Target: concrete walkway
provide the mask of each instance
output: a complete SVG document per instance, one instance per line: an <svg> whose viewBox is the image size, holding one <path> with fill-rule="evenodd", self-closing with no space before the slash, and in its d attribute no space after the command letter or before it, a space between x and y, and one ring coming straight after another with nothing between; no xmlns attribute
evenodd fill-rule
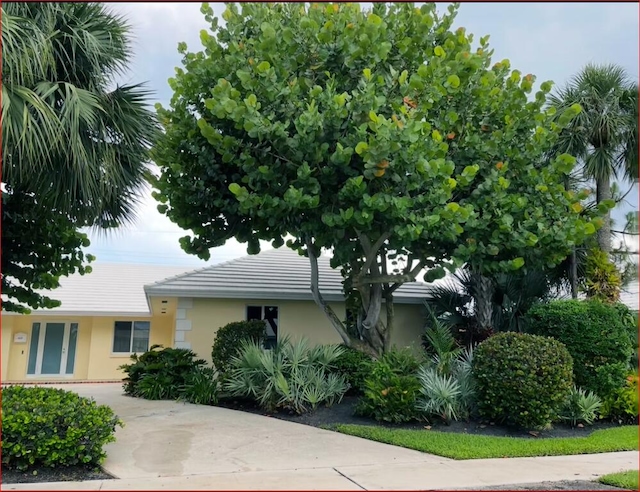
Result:
<svg viewBox="0 0 640 492"><path fill-rule="evenodd" d="M126 424L116 432L116 442L108 445L104 469L120 480L31 484L3 484L2 490L251 490L382 490L386 489L405 490L448 489L562 480L592 480L604 474L638 467L638 452L628 452L578 456L457 461L272 418L220 408L165 401L149 401L123 396L120 384L64 385L68 389L111 406Z"/></svg>

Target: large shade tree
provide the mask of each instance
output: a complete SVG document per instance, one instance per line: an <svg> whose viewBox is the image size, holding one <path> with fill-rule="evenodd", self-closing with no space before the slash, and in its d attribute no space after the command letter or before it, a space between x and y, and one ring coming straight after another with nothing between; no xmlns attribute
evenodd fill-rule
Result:
<svg viewBox="0 0 640 492"><path fill-rule="evenodd" d="M222 27L206 3L202 10L212 30L201 32L202 51L190 53L182 42L183 64L170 83L174 91L170 109L158 108L165 131L153 153L162 173L156 185L160 211L191 234L180 239L185 251L207 259L210 250L232 238L248 243L248 253L259 253L259 240L271 240L276 247L286 244L310 258L312 294L346 344L376 356L389 348L394 319L393 292L427 268L427 280L444 274L443 265L453 269L466 262L476 276L562 261L573 244L596 230L593 223L579 215L581 197L565 191L561 179L573 168L574 158L564 154L545 167L542 158L563 126L580 110L569 107L556 125L553 110L543 109L551 84L545 82L532 100L528 100L535 78L511 69L507 60L492 65L486 37L474 50L472 36L463 29L451 30L457 7L440 16L433 5L377 4L368 12L356 5L322 4L228 5ZM348 330L319 292L317 257L323 247L333 250L332 265L343 270L346 295L356 295L359 312L355 333Z"/></svg>
<svg viewBox="0 0 640 492"><path fill-rule="evenodd" d="M78 271L85 273L90 256L83 253L82 247L88 245L87 236L79 231L83 227L111 228L132 220L145 183L149 148L158 132L157 118L148 107L150 93L140 85L117 86L114 79L125 70L131 54L129 28L125 20L100 3L2 3L2 293L9 297L2 309L24 311L29 308L54 307L57 302L34 290L57 288L59 277Z"/></svg>
<svg viewBox="0 0 640 492"><path fill-rule="evenodd" d="M623 68L615 65L589 65L585 66L565 87L560 89L550 97L550 103L558 108L567 108L578 103L582 108L581 113L565 128L555 147L557 153L568 153L578 158L585 178L595 181L596 193L596 204L612 200L612 180L638 182L638 89L637 82L632 81ZM611 226L610 211L603 216L603 224L597 235L599 248L608 253L611 252Z"/></svg>

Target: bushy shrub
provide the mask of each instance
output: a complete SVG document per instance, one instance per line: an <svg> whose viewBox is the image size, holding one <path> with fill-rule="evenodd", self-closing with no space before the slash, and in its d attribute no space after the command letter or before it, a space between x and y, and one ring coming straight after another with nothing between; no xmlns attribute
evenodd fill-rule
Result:
<svg viewBox="0 0 640 492"><path fill-rule="evenodd" d="M212 362L215 369L221 374L226 373L230 366L232 358L236 356L243 341L250 341L260 345L266 338L266 329L264 321L260 320L252 320L248 321L240 321L230 323L218 329L215 338L212 349Z"/></svg>
<svg viewBox="0 0 640 492"><path fill-rule="evenodd" d="M133 363L124 365L120 367L127 377L123 380L123 387L126 394L151 400L172 399L191 399L206 384L202 381L208 380L208 385L203 396L197 399L206 399L206 393L216 392L214 379L207 379L210 374L204 371L205 361L201 359L196 359L197 355L192 350L173 348L163 348L159 345L154 345L146 352L140 355L134 354L130 357ZM190 388L194 381L198 382L200 389Z"/></svg>
<svg viewBox="0 0 640 492"><path fill-rule="evenodd" d="M552 338L516 333L502 333L493 336L481 343L475 350L472 369L476 387L477 403L480 416L491 420L528 428L543 427L555 420L561 407L566 400L573 384L572 377L572 359L565 346Z"/></svg>
<svg viewBox="0 0 640 492"><path fill-rule="evenodd" d="M599 411L602 405L601 399L594 393L590 391L588 392L581 388L574 386L571 391L565 403L560 412L560 419L569 422L574 427L579 423L590 425L597 419Z"/></svg>
<svg viewBox="0 0 640 492"><path fill-rule="evenodd" d="M396 423L408 421L418 418L419 413L416 407L417 398L419 394L420 386L417 376L417 372L420 366L420 360L408 349L395 349L386 353L377 361L372 364L369 376L365 380L365 390L356 407L356 414L382 421Z"/></svg>
<svg viewBox="0 0 640 492"><path fill-rule="evenodd" d="M370 373L373 361L371 357L357 350L345 346L344 350L334 363L335 367L331 372L344 376L349 385L348 394L359 395L363 394L365 387L365 381Z"/></svg>
<svg viewBox="0 0 640 492"><path fill-rule="evenodd" d="M535 306L527 313L527 321L530 332L537 335L550 336L564 343L572 356L575 384L583 388L592 391L604 399L613 391L624 384L625 369L633 352L629 332L629 322L624 320L623 309L616 305L605 304L597 301L566 301L562 300Z"/></svg>
<svg viewBox="0 0 640 492"><path fill-rule="evenodd" d="M92 399L84 398L72 392L59 389L39 387L10 386L2 390L2 464L5 468L24 470L35 467L61 467L81 465L98 465L106 455L103 449L104 445L115 440L115 427L123 424L108 406L98 405Z"/></svg>
<svg viewBox="0 0 640 492"><path fill-rule="evenodd" d="M195 404L210 405L216 404L218 400L218 383L215 376L215 372L212 368L206 367L199 367L185 376L185 382L179 389L179 398L184 401Z"/></svg>
<svg viewBox="0 0 640 492"><path fill-rule="evenodd" d="M638 371L636 370L629 374L626 379L624 386L616 390L604 400L601 410L601 416L622 424L634 424L638 423L639 407L638 382Z"/></svg>
<svg viewBox="0 0 640 492"><path fill-rule="evenodd" d="M430 417L438 417L447 423L453 420L465 419L469 417L475 405L475 393L472 372L473 351L469 348L456 353L456 359L444 358L434 355L431 363L426 365L419 370L418 376L420 384L420 395L417 401L417 408Z"/></svg>
<svg viewBox="0 0 640 492"><path fill-rule="evenodd" d="M328 406L340 401L348 389L348 383L344 377L332 371L335 367L335 363L345 348L336 345L310 346L306 338L294 343L288 337L284 337L270 350L265 349L258 343L246 340L242 342L238 355L232 358L228 375L223 384L224 389L232 395L252 399L267 411L286 410L300 414L316 409L318 405L324 403Z"/></svg>

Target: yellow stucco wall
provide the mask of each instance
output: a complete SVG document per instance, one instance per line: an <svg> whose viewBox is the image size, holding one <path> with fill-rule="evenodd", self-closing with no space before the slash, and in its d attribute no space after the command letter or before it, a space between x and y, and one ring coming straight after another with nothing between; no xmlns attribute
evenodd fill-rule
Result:
<svg viewBox="0 0 640 492"><path fill-rule="evenodd" d="M186 310L186 319L191 320L191 330L186 332L185 341L190 343L192 348L200 357L211 363L211 349L217 330L228 323L245 319L246 305L264 306L278 306L279 328L279 336L288 335L294 339L304 337L314 344L322 344L341 343L341 338L323 313L313 301L240 300L220 299L193 299L193 306ZM392 344L401 347L419 345L424 323L423 314L419 305L401 305L395 304L395 329L392 334ZM344 303L331 303L333 309L340 318L344 318Z"/></svg>
<svg viewBox="0 0 640 492"><path fill-rule="evenodd" d="M159 344L166 346L172 346L174 319L172 315L167 315L148 317L77 317L21 315L3 315L2 320L2 381L18 382L44 380L63 380L92 381L122 379L122 372L116 368L128 361L129 354L112 354L113 336L115 321L151 321L150 338L150 345ZM78 335L75 354L74 376L58 376L26 377L31 338L32 324L36 322L44 323L56 321L74 323L78 323ZM13 336L17 333L27 333L27 342L22 344L14 343Z"/></svg>

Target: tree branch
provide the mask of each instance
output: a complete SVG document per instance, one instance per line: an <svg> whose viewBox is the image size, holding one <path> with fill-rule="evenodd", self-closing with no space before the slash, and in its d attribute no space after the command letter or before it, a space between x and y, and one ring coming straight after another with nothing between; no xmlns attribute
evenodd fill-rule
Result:
<svg viewBox="0 0 640 492"><path fill-rule="evenodd" d="M391 235L391 231L385 231L372 246L368 237L359 232L357 234L361 244L365 253L365 261L358 275L359 276L365 275L373 263L377 256L378 250Z"/></svg>

